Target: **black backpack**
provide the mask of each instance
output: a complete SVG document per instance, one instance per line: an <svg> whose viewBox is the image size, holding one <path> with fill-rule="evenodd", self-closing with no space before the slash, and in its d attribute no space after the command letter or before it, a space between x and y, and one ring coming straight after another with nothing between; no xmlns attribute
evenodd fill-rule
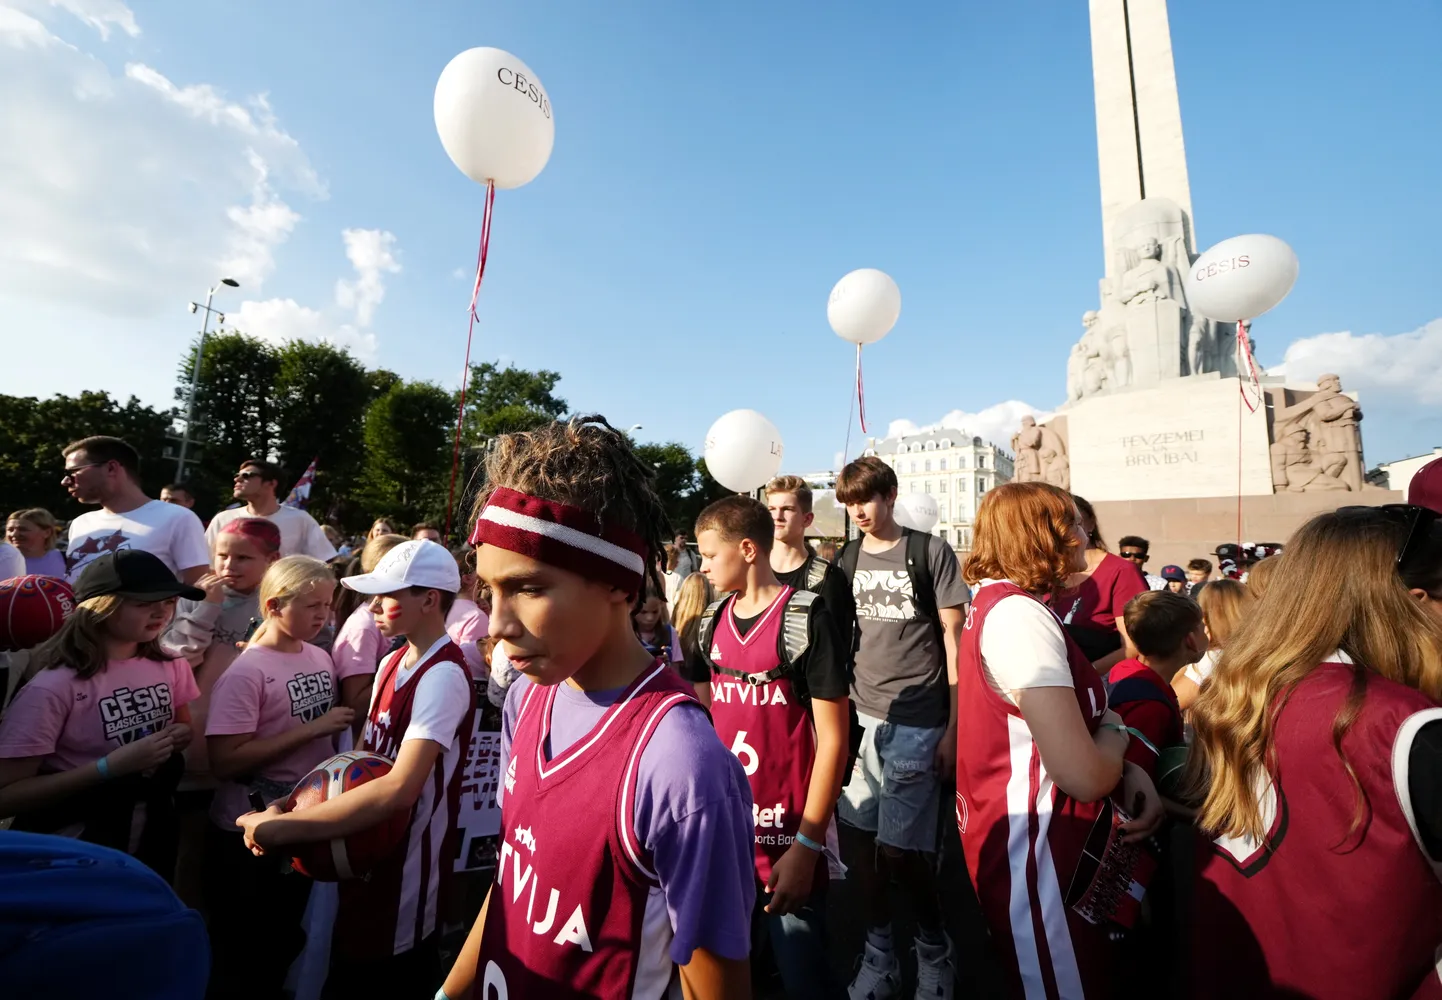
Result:
<svg viewBox="0 0 1442 1000"><path fill-rule="evenodd" d="M943 631L936 602L935 587L929 563L928 552L931 535L904 527L902 543L906 546L905 559L912 588L914 604L923 617L930 622L939 648L944 649ZM838 555L837 562L849 582L854 581L861 549L861 538L847 541Z"/></svg>
<svg viewBox="0 0 1442 1000"><path fill-rule="evenodd" d="M792 670L810 645L809 624L812 607L818 598L817 594L809 590L795 590L789 597L783 610L783 619L777 642L778 666L763 674L750 674L721 666L711 661L710 650L718 613L735 595L730 595L710 604L702 614L698 632L697 649L713 672L744 681L756 687L780 678ZM798 685L798 696L805 702L809 701L809 693ZM824 560L817 560L821 565L823 575L826 564Z"/></svg>

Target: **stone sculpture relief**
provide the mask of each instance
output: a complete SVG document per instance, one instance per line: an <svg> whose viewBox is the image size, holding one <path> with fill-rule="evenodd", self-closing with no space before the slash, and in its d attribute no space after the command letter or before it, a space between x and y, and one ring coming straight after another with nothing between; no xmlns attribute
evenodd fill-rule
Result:
<svg viewBox="0 0 1442 1000"><path fill-rule="evenodd" d="M1057 433L1048 427L1037 425L1033 416L1029 415L1022 418L1022 428L1012 437L1011 446L1015 456L1013 481L1022 482L1037 481L1046 482L1064 489L1070 490L1070 470L1065 444Z"/></svg>
<svg viewBox="0 0 1442 1000"><path fill-rule="evenodd" d="M1360 431L1361 410L1357 403L1343 393L1339 376L1325 373L1318 380L1318 390L1300 403L1274 411L1274 443L1271 448L1274 485L1278 491L1303 492L1326 490L1347 490L1358 492L1362 489L1363 465Z"/></svg>
<svg viewBox="0 0 1442 1000"><path fill-rule="evenodd" d="M1187 221L1180 207L1166 198L1149 198L1118 215L1115 276L1100 281L1100 308L1083 316L1084 334L1069 358L1067 384L1069 402L1134 386L1149 386L1169 378L1212 372L1233 377L1236 373L1235 352L1225 350L1235 337L1235 327L1192 314L1186 301L1185 277L1194 259L1188 250Z"/></svg>

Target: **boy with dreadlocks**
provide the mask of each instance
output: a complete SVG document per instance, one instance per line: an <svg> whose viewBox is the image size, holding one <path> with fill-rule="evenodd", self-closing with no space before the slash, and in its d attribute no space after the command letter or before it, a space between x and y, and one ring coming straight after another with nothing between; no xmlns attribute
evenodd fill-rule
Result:
<svg viewBox="0 0 1442 1000"><path fill-rule="evenodd" d="M751 911L754 904L752 805L748 782L739 762L721 743L688 683L642 647L631 624L631 608L649 581L660 590L654 567L670 528L652 484L653 472L603 418L592 416L501 437L490 457L471 542L477 546L477 574L492 590L491 634L522 677L512 683L504 709L502 747L502 838L495 885L441 992L440 997L655 998L667 995L676 979L690 1000L748 995Z"/></svg>

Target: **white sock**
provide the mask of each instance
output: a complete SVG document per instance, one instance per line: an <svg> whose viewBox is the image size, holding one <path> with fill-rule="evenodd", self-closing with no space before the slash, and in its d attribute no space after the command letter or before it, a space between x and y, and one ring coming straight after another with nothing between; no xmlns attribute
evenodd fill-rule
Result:
<svg viewBox="0 0 1442 1000"><path fill-rule="evenodd" d="M886 926L869 928L867 932L867 943L877 950L890 953L894 950L892 930L889 925Z"/></svg>

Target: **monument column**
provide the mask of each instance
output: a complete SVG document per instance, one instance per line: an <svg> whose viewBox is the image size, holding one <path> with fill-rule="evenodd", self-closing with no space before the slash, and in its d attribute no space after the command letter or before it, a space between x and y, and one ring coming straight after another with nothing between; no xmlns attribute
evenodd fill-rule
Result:
<svg viewBox="0 0 1442 1000"><path fill-rule="evenodd" d="M1185 218L1188 252L1196 253L1191 204L1166 0L1089 0L1106 277L1117 276L1114 225L1119 213L1144 198L1165 197L1182 209Z"/></svg>

